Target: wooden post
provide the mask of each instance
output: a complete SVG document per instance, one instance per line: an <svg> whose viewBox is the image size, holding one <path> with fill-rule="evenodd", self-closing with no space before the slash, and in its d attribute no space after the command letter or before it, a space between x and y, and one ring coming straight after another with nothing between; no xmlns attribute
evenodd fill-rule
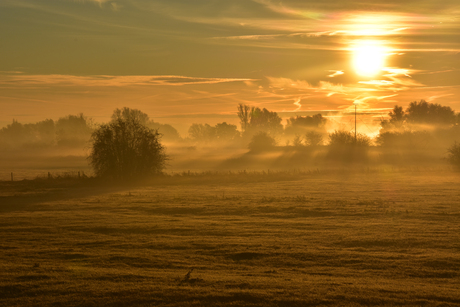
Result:
<svg viewBox="0 0 460 307"><path fill-rule="evenodd" d="M48 179L51 179L51 175L49 171L48 174Z"/></svg>
<svg viewBox="0 0 460 307"><path fill-rule="evenodd" d="M11 172L11 181L13 182L14 181L13 178L13 172Z"/></svg>

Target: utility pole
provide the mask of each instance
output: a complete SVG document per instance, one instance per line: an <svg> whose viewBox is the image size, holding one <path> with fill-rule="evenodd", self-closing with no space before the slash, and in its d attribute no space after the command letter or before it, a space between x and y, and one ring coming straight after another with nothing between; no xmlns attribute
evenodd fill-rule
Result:
<svg viewBox="0 0 460 307"><path fill-rule="evenodd" d="M357 117L357 105L355 102L355 144L357 141L357 126L356 122L358 121L356 121Z"/></svg>

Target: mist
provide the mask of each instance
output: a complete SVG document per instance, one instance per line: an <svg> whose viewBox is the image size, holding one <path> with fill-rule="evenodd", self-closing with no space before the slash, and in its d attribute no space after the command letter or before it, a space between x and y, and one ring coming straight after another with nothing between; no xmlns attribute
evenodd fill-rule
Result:
<svg viewBox="0 0 460 307"><path fill-rule="evenodd" d="M205 123L195 123L190 126L186 135L181 134L170 124L157 122L140 110L125 108L114 112L134 111L144 125L159 132L168 157L165 173L221 171L309 170L356 167L420 167L447 166L446 154L449 147L460 139L459 116L452 109L422 101L408 106L405 112L398 105L387 117L371 123L358 122L356 136L349 114L317 114L309 116L291 116L284 121L275 112L243 105L239 105L237 115L241 122L240 126L223 122L212 125ZM73 172L80 171L93 174L87 159L91 145L91 134L100 124L82 114L65 116L56 120L47 119L34 123L23 124L15 120L0 130L1 159L0 167L5 180L13 171L21 178L30 178L51 172ZM431 117L416 115L417 108L433 109ZM439 110L446 110L441 116Z"/></svg>

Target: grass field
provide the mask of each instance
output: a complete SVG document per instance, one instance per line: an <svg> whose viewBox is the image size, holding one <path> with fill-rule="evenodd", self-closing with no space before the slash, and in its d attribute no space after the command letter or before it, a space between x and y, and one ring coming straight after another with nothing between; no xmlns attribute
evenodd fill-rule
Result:
<svg viewBox="0 0 460 307"><path fill-rule="evenodd" d="M98 183L91 179L77 181L72 179L0 182L0 306L324 306L460 306L460 174L445 170L397 171L370 170L353 173L344 170L333 172L212 174L162 177L142 185L123 186Z"/></svg>

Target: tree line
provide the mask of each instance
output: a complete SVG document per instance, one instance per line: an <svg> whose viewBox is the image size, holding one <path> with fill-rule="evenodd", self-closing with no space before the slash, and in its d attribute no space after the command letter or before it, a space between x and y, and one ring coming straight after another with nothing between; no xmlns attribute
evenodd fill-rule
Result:
<svg viewBox="0 0 460 307"><path fill-rule="evenodd" d="M5 145L10 142L62 146L79 146L91 143L90 163L98 176L120 178L152 175L160 172L164 169L167 158L162 142L163 139L178 141L183 140L171 125L155 123L146 113L136 109L124 108L114 110L109 123L97 125L82 114L66 116L55 121L49 119L33 124L22 124L16 121L0 130L0 142ZM188 141L207 142L213 141L234 142L246 146L253 152L269 150L276 146L276 135L294 136L292 146L314 148L327 143L329 157L339 157L348 159L365 157L367 150L373 141L369 136L351 131L337 130L331 133L326 132L327 119L320 114L309 116L297 116L289 118L285 126L281 125L282 119L276 112L240 104L237 108L237 115L240 121L240 130L234 125L223 122L212 126L208 124L192 124L189 129ZM436 145L439 140L453 144L448 149L449 155L448 159L452 162L460 161L460 146L457 142L460 135L460 116L449 107L423 101L411 102L405 111L401 106L395 106L387 119L382 119L380 133L375 139L375 144L383 148L426 148L427 144Z"/></svg>
<svg viewBox="0 0 460 307"><path fill-rule="evenodd" d="M82 148L86 146L90 140L92 134L99 125L95 123L93 119L86 117L81 113L77 115L68 115L57 120L48 119L34 123L23 124L14 119L11 123L0 129L0 145L4 148L40 148L59 147ZM150 119L148 115L138 110L126 108L115 110L112 119L125 113L132 113L141 124L151 129L158 130L163 136L163 140L170 141L179 141L181 138L177 130L169 124L161 124Z"/></svg>
<svg viewBox="0 0 460 307"><path fill-rule="evenodd" d="M139 110L126 108L115 110L112 119L129 114L141 124L160 133L164 142L178 142L183 141L195 143L221 143L258 149L274 146L275 140L281 137L287 140L287 144L295 147L308 146L347 144L356 143L361 145L370 144L374 141L376 145L384 147L409 147L439 146L438 142L455 141L459 131L460 115L449 107L431 103L422 100L411 102L405 110L397 104L389 114L388 119L382 119L380 123L381 128L378 136L373 141L362 134L355 138L352 131L335 131L329 134L326 128L328 121L321 113L310 116L296 116L288 118L284 127L281 117L275 112L243 104L238 104L236 113L240 122L240 129L235 125L224 122L214 125L195 123L189 127L187 136L181 137L176 129L170 125L158 123L149 118L147 114ZM27 146L46 147L52 146L81 147L88 143L94 130L98 127L91 118L80 114L65 116L57 120L47 119L36 123L22 124L15 120L10 124L0 130L0 144L3 148Z"/></svg>

